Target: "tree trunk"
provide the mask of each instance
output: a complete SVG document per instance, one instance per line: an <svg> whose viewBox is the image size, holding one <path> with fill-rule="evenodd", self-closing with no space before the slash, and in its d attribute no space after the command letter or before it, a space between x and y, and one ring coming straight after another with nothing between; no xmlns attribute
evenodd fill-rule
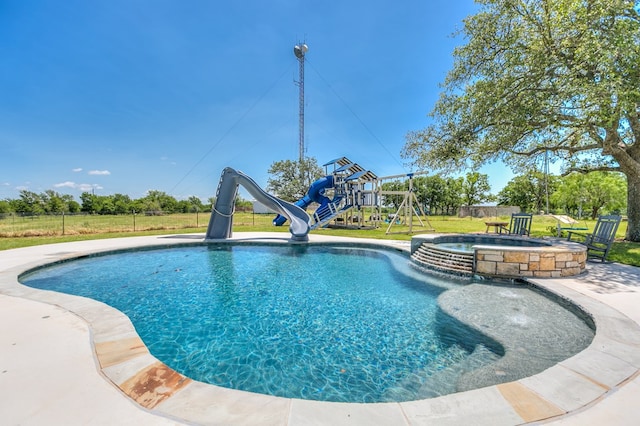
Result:
<svg viewBox="0 0 640 426"><path fill-rule="evenodd" d="M634 242L640 242L640 177L631 174L627 175L628 191L628 198L627 213L628 217L627 230L625 239Z"/></svg>

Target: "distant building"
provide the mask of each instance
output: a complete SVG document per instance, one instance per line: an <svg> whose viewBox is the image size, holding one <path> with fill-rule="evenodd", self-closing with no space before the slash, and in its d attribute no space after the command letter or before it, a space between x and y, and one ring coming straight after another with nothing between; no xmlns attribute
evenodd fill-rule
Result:
<svg viewBox="0 0 640 426"><path fill-rule="evenodd" d="M458 217L469 217L482 218L487 217L510 216L514 213L520 213L521 211L520 207L516 206L507 206L485 205L478 205L476 206L461 206L458 212Z"/></svg>

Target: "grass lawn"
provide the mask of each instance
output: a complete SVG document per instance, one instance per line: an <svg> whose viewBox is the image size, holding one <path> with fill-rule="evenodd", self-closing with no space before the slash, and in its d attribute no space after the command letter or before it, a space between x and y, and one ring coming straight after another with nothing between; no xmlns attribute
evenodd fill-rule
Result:
<svg viewBox="0 0 640 426"><path fill-rule="evenodd" d="M206 231L209 215L201 214L197 217L193 215L173 215L160 217L104 216L95 216L65 217L65 235L62 235L62 229L59 222L61 218L53 219L58 222L52 225L40 218L24 220L22 224L8 223L6 218L0 222L0 250L44 244L84 240L178 233L202 233ZM461 218L446 216L431 216L427 219L437 233L477 233L486 231L485 220L500 220L508 222L510 217L472 218ZM385 234L389 225L383 223L381 227L374 229L341 229L327 228L311 231L319 234L365 238L407 240L412 239L407 226L393 225L389 234ZM288 226L276 227L272 226L273 215L267 215L247 213L235 213L234 218L234 232L281 232L288 233ZM613 246L608 259L617 262L636 266L640 266L640 243L631 243L622 241L626 231L626 223L622 223L617 233L617 240ZM556 236L556 222L554 218L543 216L534 216L531 231L531 237ZM414 221L413 234L431 232L426 228L422 227ZM595 221L587 220L579 224L593 230Z"/></svg>

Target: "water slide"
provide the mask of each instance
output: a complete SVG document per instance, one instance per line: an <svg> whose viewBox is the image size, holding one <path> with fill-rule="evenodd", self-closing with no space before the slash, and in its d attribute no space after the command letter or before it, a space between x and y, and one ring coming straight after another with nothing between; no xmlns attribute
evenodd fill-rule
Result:
<svg viewBox="0 0 640 426"><path fill-rule="evenodd" d="M232 221L235 201L239 185L243 186L257 201L275 211L290 221L289 229L292 235L292 240L299 241L307 241L310 228L310 218L305 210L294 204L280 199L264 191L253 179L241 172L228 167L223 170L216 194L216 198L206 235L206 239L226 239L232 235Z"/></svg>
<svg viewBox="0 0 640 426"><path fill-rule="evenodd" d="M313 202L320 204L319 210L320 210L332 201L324 195L324 189L331 188L334 186L334 178L332 175L328 175L313 182L309 188L306 195L301 199L295 202L295 205L304 210ZM274 219L273 224L276 226L282 226L288 218L280 214Z"/></svg>

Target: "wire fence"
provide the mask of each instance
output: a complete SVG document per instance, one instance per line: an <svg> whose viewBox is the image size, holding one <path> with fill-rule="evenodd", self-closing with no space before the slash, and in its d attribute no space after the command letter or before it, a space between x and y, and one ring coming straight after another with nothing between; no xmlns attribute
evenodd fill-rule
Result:
<svg viewBox="0 0 640 426"><path fill-rule="evenodd" d="M123 215L67 214L43 214L39 215L15 213L0 214L0 237L20 237L43 236L88 234L122 232L137 232L155 230L172 230L202 228L204 232L210 220L210 212L177 213L169 214L159 211L139 212ZM234 216L234 226L256 226L270 223L274 215L255 214L251 211L241 211L237 210Z"/></svg>

